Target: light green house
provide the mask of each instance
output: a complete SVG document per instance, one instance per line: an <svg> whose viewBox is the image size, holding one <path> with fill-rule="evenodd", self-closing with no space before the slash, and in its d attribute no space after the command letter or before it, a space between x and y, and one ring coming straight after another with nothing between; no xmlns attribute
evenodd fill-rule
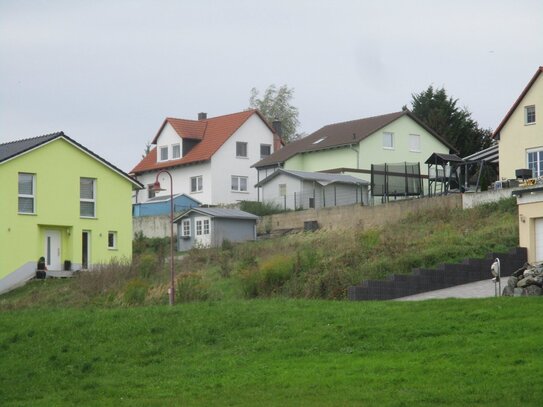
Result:
<svg viewBox="0 0 543 407"><path fill-rule="evenodd" d="M63 270L69 261L72 270L87 269L98 263L106 263L114 259L131 258L132 248L132 189L143 187L125 173L91 151L60 132L39 137L0 144L0 182L3 186L0 202L0 293L22 283L34 275L38 258L45 256L48 271Z"/></svg>
<svg viewBox="0 0 543 407"><path fill-rule="evenodd" d="M347 174L371 181L371 164L420 163L420 173L427 176L427 167L424 163L432 153L448 153L455 152L454 147L422 122L409 110L398 112L362 119L328 125L302 139L289 144L254 165L258 172L259 181L263 180L278 168L283 168L287 170L314 171L323 171Z"/></svg>

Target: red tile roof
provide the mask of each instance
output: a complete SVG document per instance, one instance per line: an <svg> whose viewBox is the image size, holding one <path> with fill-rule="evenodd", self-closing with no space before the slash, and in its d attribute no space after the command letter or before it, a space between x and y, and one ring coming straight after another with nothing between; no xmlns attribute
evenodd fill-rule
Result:
<svg viewBox="0 0 543 407"><path fill-rule="evenodd" d="M163 162L157 162L157 152L156 146L132 169L131 173L137 174L150 171L196 163L210 160L213 155L224 143L233 134L255 113L259 116L274 135L274 139L278 138L273 128L261 114L258 110L248 110L240 112L216 117L203 120L193 120L170 118L166 118L159 130L152 143L156 144L158 138L167 122L171 125L178 134L180 138L201 140L184 156L177 160L171 160Z"/></svg>
<svg viewBox="0 0 543 407"><path fill-rule="evenodd" d="M508 112L502 121L493 133L492 137L495 138L498 136L501 130L505 125L522 100L539 76L543 71L543 66L540 66L530 81L524 89L518 98Z"/></svg>

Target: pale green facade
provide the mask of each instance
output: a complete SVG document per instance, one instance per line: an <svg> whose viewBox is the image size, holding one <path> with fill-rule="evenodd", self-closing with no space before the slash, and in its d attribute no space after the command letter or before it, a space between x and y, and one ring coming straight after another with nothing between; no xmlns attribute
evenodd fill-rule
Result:
<svg viewBox="0 0 543 407"><path fill-rule="evenodd" d="M427 165L423 163L429 158L432 153L449 153L449 147L443 143L407 115L404 115L354 145L297 154L285 161L284 168L289 170L318 171L340 168L350 168L362 170L366 170L366 173L348 173L352 175L370 181L371 164L397 163L404 162L420 163L421 174L427 174ZM384 148L383 143L383 133L392 133L394 142L392 148ZM420 136L419 148L414 152L410 145L410 135L416 135Z"/></svg>
<svg viewBox="0 0 543 407"><path fill-rule="evenodd" d="M0 183L3 187L0 202L0 279L20 269L32 267L47 249L46 235L53 234L60 237L60 245L55 250L62 262L69 260L73 265L73 269L81 269L83 252L83 231L89 239L85 249L88 256L88 266L109 262L113 259L130 259L132 251L132 225L131 200L132 190L137 184L122 172L118 172L63 138L57 138L33 150L15 157L0 164ZM34 192L34 214L18 214L18 181L20 173L33 174L35 187ZM85 218L80 216L80 181L81 177L95 179L95 217Z"/></svg>

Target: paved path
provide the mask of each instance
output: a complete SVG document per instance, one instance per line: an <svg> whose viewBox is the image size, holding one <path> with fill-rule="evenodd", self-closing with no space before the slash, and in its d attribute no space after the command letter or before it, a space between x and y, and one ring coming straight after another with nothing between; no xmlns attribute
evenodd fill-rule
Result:
<svg viewBox="0 0 543 407"><path fill-rule="evenodd" d="M395 299L395 301L414 301L432 299L457 298L482 298L495 296L495 283L490 279L480 281L456 286L438 290L426 292L405 297ZM502 277L501 286L502 291L507 283L508 277Z"/></svg>

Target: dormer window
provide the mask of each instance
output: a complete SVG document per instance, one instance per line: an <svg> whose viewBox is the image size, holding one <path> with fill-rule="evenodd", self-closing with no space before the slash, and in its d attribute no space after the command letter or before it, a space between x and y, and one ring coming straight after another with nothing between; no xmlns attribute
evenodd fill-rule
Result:
<svg viewBox="0 0 543 407"><path fill-rule="evenodd" d="M168 146L162 146L164 147L160 147L160 161L164 161L168 160Z"/></svg>
<svg viewBox="0 0 543 407"><path fill-rule="evenodd" d="M180 157L180 144L176 144L172 145L172 159L179 159Z"/></svg>

